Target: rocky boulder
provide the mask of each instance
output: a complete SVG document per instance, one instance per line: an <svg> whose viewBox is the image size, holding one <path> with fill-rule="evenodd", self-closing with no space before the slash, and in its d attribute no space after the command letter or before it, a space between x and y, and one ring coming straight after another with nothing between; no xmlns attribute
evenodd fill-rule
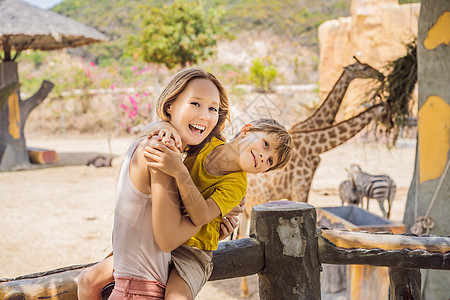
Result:
<svg viewBox="0 0 450 300"><path fill-rule="evenodd" d="M327 21L320 25L318 34L320 49L319 74L320 99L324 99L339 78L344 66L352 64L354 55L362 62L367 63L382 72L388 62L406 54L406 49L405 45L412 41L417 35L420 4L416 3L399 5L397 0L352 0L351 7L351 16ZM356 79L351 84L347 92L337 119L341 119L354 114L361 109L360 104L367 100L366 94L371 82L366 79Z"/></svg>

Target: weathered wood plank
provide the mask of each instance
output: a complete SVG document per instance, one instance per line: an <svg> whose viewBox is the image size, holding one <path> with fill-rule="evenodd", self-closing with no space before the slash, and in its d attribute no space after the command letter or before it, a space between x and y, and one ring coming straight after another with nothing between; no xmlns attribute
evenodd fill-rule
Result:
<svg viewBox="0 0 450 300"><path fill-rule="evenodd" d="M357 232L350 232L335 230L319 230L318 238L319 248L319 259L321 263L336 264L357 264L403 268L417 268L450 270L450 237L426 237L388 234L376 234Z"/></svg>
<svg viewBox="0 0 450 300"><path fill-rule="evenodd" d="M323 230L321 235L337 246L338 247L343 248L357 248L372 249L379 248L387 250L402 250L405 248L412 250L424 250L431 253L436 252L445 253L450 251L450 237L430 237L406 235L394 235L390 233L372 234L361 232L352 232L337 230Z"/></svg>
<svg viewBox="0 0 450 300"><path fill-rule="evenodd" d="M36 148L33 148L27 147L28 154L31 162L37 164L44 164L57 162L59 159L59 157L56 151L52 150Z"/></svg>
<svg viewBox="0 0 450 300"><path fill-rule="evenodd" d="M5 279L0 279L0 300L17 299L27 299L31 300L46 299L58 299L77 300L77 291L78 277L83 269L94 264L90 264L71 266L44 272L36 273L15 278ZM257 240L248 238L246 239L236 240L220 243L218 250L214 252L213 257L214 268L210 281L253 275L261 271L264 267L264 248ZM104 299L107 299L112 289L111 286L104 291Z"/></svg>
<svg viewBox="0 0 450 300"><path fill-rule="evenodd" d="M77 288L78 276L82 269L69 270L53 273L48 271L46 275L33 276L34 274L2 283L0 283L0 300L24 299L31 300L49 299L72 300L77 299ZM44 273L36 273L39 274L46 274Z"/></svg>
<svg viewBox="0 0 450 300"><path fill-rule="evenodd" d="M209 280L210 281L240 277L256 274L264 269L264 248L262 244L255 239L248 238L244 239L234 240L219 243L219 247L213 254L213 264L214 266L212 274Z"/></svg>

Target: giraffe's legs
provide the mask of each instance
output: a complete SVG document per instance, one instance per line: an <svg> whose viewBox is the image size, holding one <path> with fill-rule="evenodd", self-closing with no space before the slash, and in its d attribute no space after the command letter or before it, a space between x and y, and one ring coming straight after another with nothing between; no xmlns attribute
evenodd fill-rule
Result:
<svg viewBox="0 0 450 300"><path fill-rule="evenodd" d="M242 277L241 286L241 298L245 298L245 299L249 298L248 282L247 281L246 277Z"/></svg>
<svg viewBox="0 0 450 300"><path fill-rule="evenodd" d="M239 215L239 226L238 224L239 230L238 235L238 239L244 238L249 236L249 217L245 211ZM241 284L241 298L248 298L249 296L249 292L248 283L246 277L242 277Z"/></svg>

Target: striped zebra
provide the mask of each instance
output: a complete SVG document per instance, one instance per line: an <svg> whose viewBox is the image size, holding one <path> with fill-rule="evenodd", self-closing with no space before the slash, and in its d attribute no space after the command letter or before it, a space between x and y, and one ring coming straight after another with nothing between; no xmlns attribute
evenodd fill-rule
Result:
<svg viewBox="0 0 450 300"><path fill-rule="evenodd" d="M339 186L339 195L341 200L342 206L346 203L348 203L348 205L358 205L361 203L362 206L362 199L364 196L362 190L357 188L355 185L353 180L346 180L342 182L341 182Z"/></svg>
<svg viewBox="0 0 450 300"><path fill-rule="evenodd" d="M354 182L356 188L361 190L366 198L367 204L367 211L369 208L369 199L376 199L383 214L385 218L389 219L393 200L395 195L396 189L396 185L390 177L386 175L372 175L361 171L360 165L352 164L349 171L349 176ZM388 212L386 213L384 206L384 202L387 198L388 202Z"/></svg>

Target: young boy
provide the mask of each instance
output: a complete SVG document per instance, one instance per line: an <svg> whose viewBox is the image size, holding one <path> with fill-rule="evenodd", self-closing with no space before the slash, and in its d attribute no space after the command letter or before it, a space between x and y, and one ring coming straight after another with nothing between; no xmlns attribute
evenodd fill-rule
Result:
<svg viewBox="0 0 450 300"><path fill-rule="evenodd" d="M152 208L162 217L155 220L153 231L157 242L163 251L172 251L172 259L173 265L166 288L166 299L193 299L210 277L212 270L212 251L217 250L221 219L245 197L247 182L246 173L259 173L278 169L286 165L292 154L292 140L284 127L273 119L259 119L247 124L234 139L227 143L214 138L195 154L187 156L184 162L185 167L180 163L178 149L172 144L160 144L145 149L149 167L162 172L151 173L153 199L162 198L168 201L155 201L166 205ZM174 242L166 243L168 235L177 235L179 223L176 219L180 217L177 189L193 225L198 227L198 232L181 246L174 236ZM94 279L107 284L111 277L111 265L103 269L100 274L109 274L107 281L98 276ZM80 290L101 284L87 280L80 280Z"/></svg>

